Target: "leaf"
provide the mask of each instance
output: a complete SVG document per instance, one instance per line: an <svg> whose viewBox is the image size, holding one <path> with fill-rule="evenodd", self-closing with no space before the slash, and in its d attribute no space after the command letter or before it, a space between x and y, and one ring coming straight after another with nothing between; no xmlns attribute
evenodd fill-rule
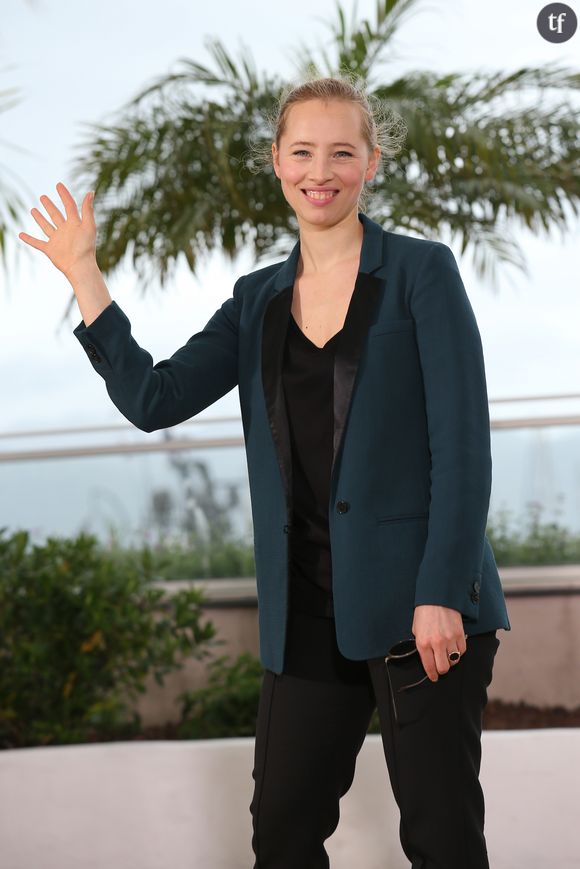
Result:
<svg viewBox="0 0 580 869"><path fill-rule="evenodd" d="M104 636L101 630L99 629L94 632L90 638L82 643L80 648L82 653L87 653L92 651L96 648L105 648L105 643Z"/></svg>

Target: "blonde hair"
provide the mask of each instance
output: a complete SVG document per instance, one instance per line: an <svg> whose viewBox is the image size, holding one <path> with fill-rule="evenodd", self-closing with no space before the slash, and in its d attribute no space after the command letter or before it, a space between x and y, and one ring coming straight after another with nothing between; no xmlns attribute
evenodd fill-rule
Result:
<svg viewBox="0 0 580 869"><path fill-rule="evenodd" d="M332 77L305 76L301 81L288 84L282 89L274 110L264 113L264 119L270 132L270 142L254 134L250 136L249 161L246 165L249 170L256 173L273 168L271 145L273 140L279 148L281 138L286 129L288 112L293 105L316 99L327 102L334 99L352 102L360 107L361 133L370 154L378 144L381 152L375 178L383 171L386 175L385 162L393 159L402 149L408 130L404 118L374 95L366 92L364 80L357 74L346 72ZM370 193L366 179L358 199L360 210L366 210Z"/></svg>

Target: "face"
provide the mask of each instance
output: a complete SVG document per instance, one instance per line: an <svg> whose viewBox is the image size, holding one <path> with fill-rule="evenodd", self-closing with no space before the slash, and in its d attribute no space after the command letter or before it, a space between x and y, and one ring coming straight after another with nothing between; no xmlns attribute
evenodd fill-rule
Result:
<svg viewBox="0 0 580 869"><path fill-rule="evenodd" d="M344 100L331 100L326 103L317 99L293 105L288 111L286 128L280 140L280 149L272 144L273 165L285 197L301 224L333 225L358 208L358 199L365 181L374 178L381 150L377 145L371 154L361 132L361 111L358 105Z"/></svg>

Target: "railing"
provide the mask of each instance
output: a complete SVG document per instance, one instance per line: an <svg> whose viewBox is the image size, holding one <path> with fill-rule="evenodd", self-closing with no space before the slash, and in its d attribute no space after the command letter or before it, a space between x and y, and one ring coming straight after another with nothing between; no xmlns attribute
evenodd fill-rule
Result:
<svg viewBox="0 0 580 869"><path fill-rule="evenodd" d="M0 527L26 527L37 533L75 533L80 524L100 536L115 527L127 542L135 537L146 537L151 529L203 528L212 510L228 514L242 535L251 536L251 514L246 466L240 455L244 442L240 416L209 417L202 414L173 428L146 434L129 423L0 432ZM580 412L566 412L502 416L502 408L527 403L580 402L580 392L554 395L519 396L490 399L493 465L493 486L489 512L504 508L519 517L531 501L560 513L559 522L572 530L580 530L580 436Z"/></svg>

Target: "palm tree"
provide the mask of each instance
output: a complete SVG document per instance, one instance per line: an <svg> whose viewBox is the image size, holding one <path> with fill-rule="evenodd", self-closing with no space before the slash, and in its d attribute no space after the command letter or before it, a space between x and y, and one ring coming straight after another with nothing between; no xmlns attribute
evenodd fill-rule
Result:
<svg viewBox="0 0 580 869"><path fill-rule="evenodd" d="M567 205L577 214L579 131L578 117L567 101L580 84L580 73L553 65L502 72L434 73L414 70L393 80L377 68L402 22L417 0L377 0L376 22L354 19L347 25L343 8L337 2L338 20L331 26L333 58L322 47L299 54L298 73L333 74L346 71L362 76L371 95L404 118L408 129L407 143L396 163L375 178L375 190L366 213L387 228L427 237L440 237L443 227L461 241L461 252L471 249L477 274L494 281L497 263L508 263L528 273L518 244L508 237L507 227L522 224L533 233L567 225ZM255 172L250 145L260 139L269 146L272 136L266 119L286 82L256 71L250 52L243 47L237 63L217 38L205 41L215 65L212 69L190 59L180 59L182 70L155 80L122 108L118 124L89 126L92 134L73 170L83 189L94 189L99 232L97 257L103 273L110 273L129 252L144 289L153 278L163 286L182 253L194 275L200 256L219 247L231 261L242 247L250 245L256 260L286 255L298 229L273 172ZM562 99L545 106L539 97L557 89ZM516 108L502 110L497 101L516 96ZM522 94L533 87L536 100L524 108Z"/></svg>
<svg viewBox="0 0 580 869"><path fill-rule="evenodd" d="M8 233L15 229L21 221L25 206L24 201L13 184L8 181L7 177L10 171L3 162L0 166L0 260L6 272L7 266L6 254L7 250L6 240ZM20 102L18 95L20 90L14 86L0 90L0 115L8 111ZM0 144L3 148L7 147L21 151L25 150L4 139L0 139ZM22 180L18 178L18 183L22 188L26 186ZM34 194L27 190L27 198L30 199Z"/></svg>

